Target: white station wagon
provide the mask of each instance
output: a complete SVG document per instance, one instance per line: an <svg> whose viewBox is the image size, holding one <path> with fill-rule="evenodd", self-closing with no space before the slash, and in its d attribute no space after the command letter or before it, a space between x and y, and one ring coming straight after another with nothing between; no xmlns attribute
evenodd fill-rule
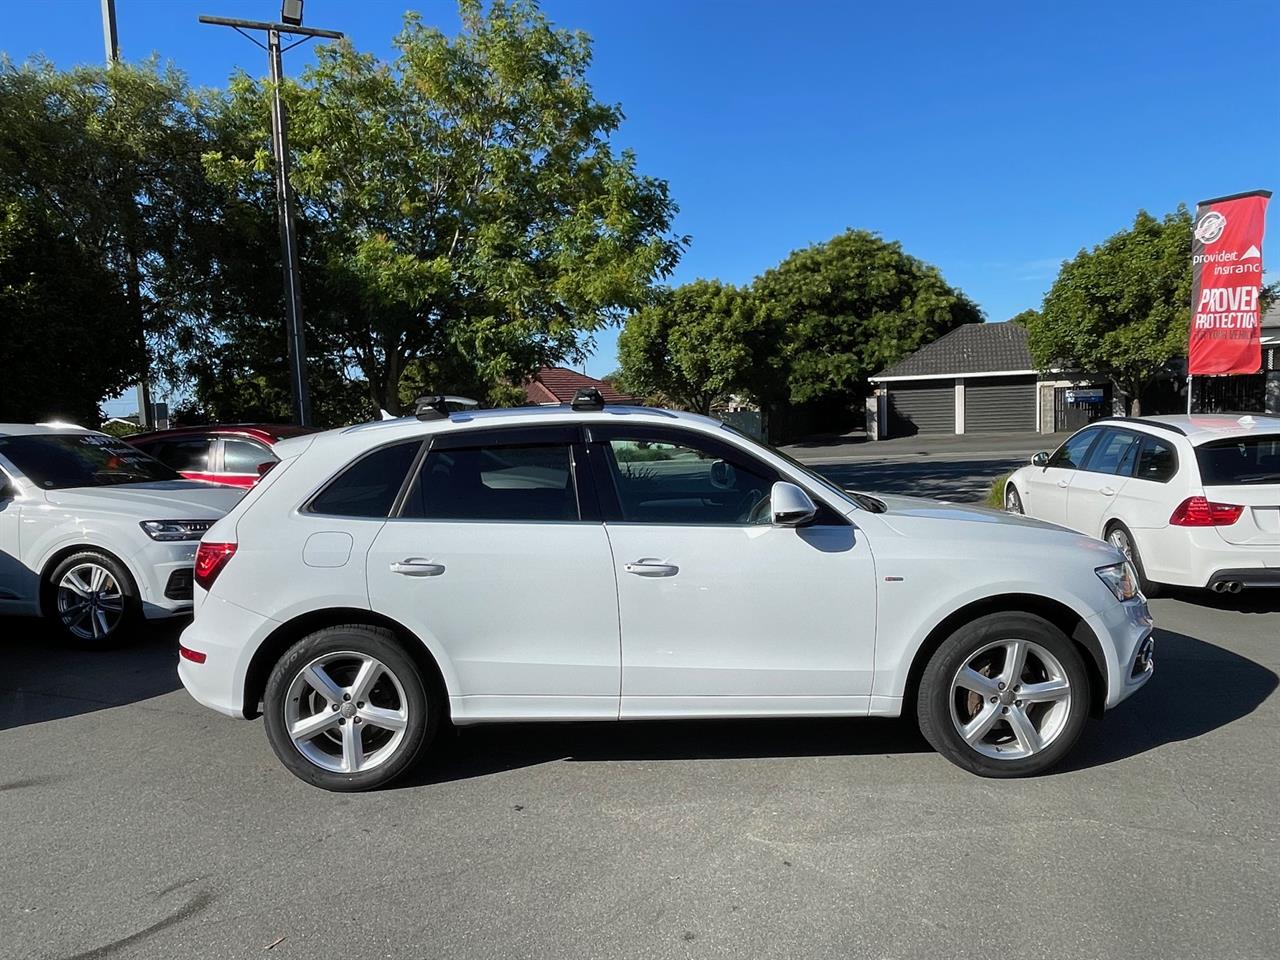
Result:
<svg viewBox="0 0 1280 960"><path fill-rule="evenodd" d="M1132 566L1112 545L1037 521L976 507L848 493L780 454L708 418L653 409L606 406L589 390L570 407L450 413L444 397L422 402L418 415L287 440L275 448L281 462L202 540L196 560L196 617L181 639L179 676L196 700L229 716L264 716L268 737L282 764L308 782L333 790L367 789L389 782L424 752L442 724L647 718L916 715L929 742L964 769L996 778L1032 774L1063 758L1089 717L1117 704L1152 676L1152 623Z"/></svg>

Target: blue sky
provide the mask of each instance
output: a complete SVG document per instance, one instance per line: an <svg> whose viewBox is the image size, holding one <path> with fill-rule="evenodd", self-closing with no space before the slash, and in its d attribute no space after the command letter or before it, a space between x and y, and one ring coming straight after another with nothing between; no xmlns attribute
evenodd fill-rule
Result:
<svg viewBox="0 0 1280 960"><path fill-rule="evenodd" d="M1280 189L1280 4L1270 0L1123 2L786 2L774 0L544 0L544 10L560 25L584 29L596 39L592 80L599 98L621 104L627 117L616 144L635 148L643 171L668 179L681 211L675 228L693 238L673 282L710 277L743 284L791 252L852 227L874 230L938 267L998 321L1039 302L1062 259L1126 226L1140 207L1160 214L1202 198L1256 188ZM198 12L272 20L279 7L273 0L117 0L122 55L133 60L157 52L201 84L220 84L236 66L264 73L266 56L232 31L196 24ZM0 47L16 60L40 51L59 65L102 59L99 0L6 3ZM406 0L305 0L307 24L345 30L360 48L386 55ZM450 32L458 25L453 0L422 0L415 8ZM605 332L587 371L600 376L615 367L614 332ZM1280 252L1279 200L1269 214L1269 249ZM301 68L306 47L289 54L288 71Z"/></svg>

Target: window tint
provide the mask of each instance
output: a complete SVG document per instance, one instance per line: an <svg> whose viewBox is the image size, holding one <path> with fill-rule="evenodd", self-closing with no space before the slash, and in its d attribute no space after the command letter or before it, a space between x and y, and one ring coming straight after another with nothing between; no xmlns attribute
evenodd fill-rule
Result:
<svg viewBox="0 0 1280 960"><path fill-rule="evenodd" d="M421 446L420 439L381 448L370 453L346 467L313 499L309 508L314 513L337 516L379 518L387 517L414 459Z"/></svg>
<svg viewBox="0 0 1280 960"><path fill-rule="evenodd" d="M179 472L193 473L209 472L209 440L204 437L190 437L188 438L163 440L154 442L143 447L147 453Z"/></svg>
<svg viewBox="0 0 1280 960"><path fill-rule="evenodd" d="M0 438L0 454L33 483L44 489L102 486L182 479L173 470L144 452L117 438L98 433L76 433L59 435L35 434Z"/></svg>
<svg viewBox="0 0 1280 960"><path fill-rule="evenodd" d="M1083 430L1069 439L1054 453L1048 462L1047 466L1068 469L1079 469L1090 446L1100 433L1099 429Z"/></svg>
<svg viewBox="0 0 1280 960"><path fill-rule="evenodd" d="M1158 482L1166 482L1174 476L1178 465L1176 453L1171 442L1154 436L1143 436L1137 462L1137 468L1134 475L1138 478Z"/></svg>
<svg viewBox="0 0 1280 960"><path fill-rule="evenodd" d="M631 522L663 524L735 525L769 521L768 512L757 509L769 496L773 480L738 462L731 462L691 445L661 441L617 439L602 444L615 485L623 520Z"/></svg>
<svg viewBox="0 0 1280 960"><path fill-rule="evenodd" d="M1225 485L1280 484L1280 435L1265 435L1229 439L1204 444L1195 450L1203 483L1207 486Z"/></svg>
<svg viewBox="0 0 1280 960"><path fill-rule="evenodd" d="M1086 471L1127 476L1131 475L1136 457L1140 439L1138 435L1127 431L1117 430L1107 430L1088 456L1085 466Z"/></svg>
<svg viewBox="0 0 1280 960"><path fill-rule="evenodd" d="M256 474L261 463L274 462L276 458L264 445L249 440L226 438L223 442L223 470L228 473Z"/></svg>
<svg viewBox="0 0 1280 960"><path fill-rule="evenodd" d="M432 450L426 458L400 516L423 519L532 521L572 521L580 517L568 445L489 445L484 447Z"/></svg>

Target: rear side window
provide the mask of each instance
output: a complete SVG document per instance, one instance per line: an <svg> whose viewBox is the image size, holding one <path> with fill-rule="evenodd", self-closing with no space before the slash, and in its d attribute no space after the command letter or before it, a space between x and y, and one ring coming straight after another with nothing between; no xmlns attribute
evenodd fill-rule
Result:
<svg viewBox="0 0 1280 960"><path fill-rule="evenodd" d="M363 518L384 518L388 516L416 455L421 448L422 440L414 440L377 449L350 464L334 477L312 501L308 509L311 513L335 516Z"/></svg>
<svg viewBox="0 0 1280 960"><path fill-rule="evenodd" d="M1207 486L1220 486L1280 484L1280 435L1261 435L1214 441L1200 446L1195 450L1203 484Z"/></svg>
<svg viewBox="0 0 1280 960"><path fill-rule="evenodd" d="M1154 436L1144 436L1139 450L1136 470L1134 474L1136 478L1163 483L1171 479L1177 471L1178 465L1177 455L1171 442Z"/></svg>
<svg viewBox="0 0 1280 960"><path fill-rule="evenodd" d="M192 438L174 439L153 442L141 447L149 454L179 472L192 473L203 473L209 470L210 443L207 437L192 437Z"/></svg>
<svg viewBox="0 0 1280 960"><path fill-rule="evenodd" d="M1085 464L1085 469L1092 472L1124 476L1131 475L1138 450L1140 438L1136 434L1126 431L1110 429L1106 431L1090 453Z"/></svg>
<svg viewBox="0 0 1280 960"><path fill-rule="evenodd" d="M438 520L571 521L579 519L578 502L569 445L497 445L429 451L406 501L400 517Z"/></svg>

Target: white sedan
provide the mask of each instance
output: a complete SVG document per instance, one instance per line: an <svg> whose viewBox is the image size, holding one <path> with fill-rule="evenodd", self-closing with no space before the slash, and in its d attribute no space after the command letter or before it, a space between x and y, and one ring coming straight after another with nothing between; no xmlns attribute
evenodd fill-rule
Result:
<svg viewBox="0 0 1280 960"><path fill-rule="evenodd" d="M1163 583L1235 593L1251 587L1280 587L1280 417L1257 414L1244 415L1204 414L1139 418L1107 418L1078 431L1052 454L1040 453L1008 479L1004 493L1006 510L1057 523L1111 542L1134 562L1141 576L1144 593L1153 596Z"/></svg>
<svg viewBox="0 0 1280 960"><path fill-rule="evenodd" d="M192 572L197 539L241 498L238 490L182 479L177 473L115 437L73 426L0 424L0 613L46 616L70 642L94 648L129 637L129 627L138 620L168 617L188 612L192 605Z"/></svg>
<svg viewBox="0 0 1280 960"><path fill-rule="evenodd" d="M847 493L802 466L710 419L653 409L605 406L589 395L574 407L447 413L443 402L423 403L419 415L284 441L276 450L282 461L201 542L196 563L196 613L181 639L179 677L196 700L231 717L265 716L267 735L279 759L294 775L327 789L359 791L386 783L412 765L443 724L648 718L915 715L929 741L950 760L979 775L1005 777L1039 773L1068 754L1088 716L1118 704L1152 676L1152 622L1131 565L1112 545L1050 525L985 509Z"/></svg>

